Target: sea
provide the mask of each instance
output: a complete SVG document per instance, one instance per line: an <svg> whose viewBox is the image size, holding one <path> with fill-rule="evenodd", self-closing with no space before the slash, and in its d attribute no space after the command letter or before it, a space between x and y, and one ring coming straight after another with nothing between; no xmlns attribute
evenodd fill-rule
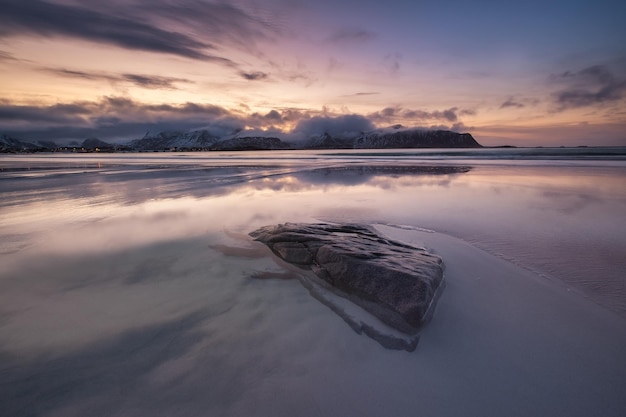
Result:
<svg viewBox="0 0 626 417"><path fill-rule="evenodd" d="M246 152L45 153L0 155L0 416L131 415L351 415L392 415L414 415L421 405L412 401L409 376L395 378L380 365L369 369L365 364L375 358L402 367L421 352L390 352L353 331L327 308L314 300L296 280L254 280L259 272L278 273L284 269L269 256L244 256L253 243L248 233L262 226L291 222L327 222L378 225L383 229L443 235L525 272L535 280L594 306L626 327L626 147L583 147L575 148L524 148L266 151ZM460 405L483 415L528 415L518 406L536 398L531 388L511 394L511 400L490 408L470 386L501 389L503 380L460 373L465 385ZM442 388L421 399L438 415L455 415ZM570 415L582 415L614 397L599 392L582 406L574 401ZM541 400L525 411L552 413L561 410L541 394ZM626 389L626 375L621 370L606 381ZM623 415L623 398L603 415ZM576 378L563 369L563 379Z"/></svg>

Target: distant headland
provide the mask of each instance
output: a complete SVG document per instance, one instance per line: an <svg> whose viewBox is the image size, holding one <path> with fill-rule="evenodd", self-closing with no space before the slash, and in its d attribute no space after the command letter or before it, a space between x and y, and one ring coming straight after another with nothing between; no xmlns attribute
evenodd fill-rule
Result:
<svg viewBox="0 0 626 417"><path fill-rule="evenodd" d="M383 128L357 134L343 135L332 135L326 132L298 141L290 141L272 136L247 136L241 131L225 137L217 136L206 130L195 130L186 132L168 131L153 133L148 132L141 138L122 143L111 143L95 138L85 139L82 143L74 142L69 145L60 145L52 141L30 141L26 139L19 139L6 135L0 135L0 152L7 153L56 152L134 152L157 151L240 151L263 150L316 149L391 149L414 148L479 148L483 147L468 133L459 133L446 130L430 130L418 128L406 128L400 125Z"/></svg>

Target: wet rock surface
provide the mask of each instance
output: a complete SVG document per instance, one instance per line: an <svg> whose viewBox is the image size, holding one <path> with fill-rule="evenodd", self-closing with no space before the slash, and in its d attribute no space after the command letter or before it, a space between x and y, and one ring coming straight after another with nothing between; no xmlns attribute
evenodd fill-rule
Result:
<svg viewBox="0 0 626 417"><path fill-rule="evenodd" d="M268 246L276 256L289 263L311 271L338 294L361 307L387 325L405 334L415 335L432 313L438 292L443 283L443 263L441 258L428 252L424 249L388 239L380 235L372 228L367 225L318 223L314 224L288 223L263 227L250 233L252 237Z"/></svg>

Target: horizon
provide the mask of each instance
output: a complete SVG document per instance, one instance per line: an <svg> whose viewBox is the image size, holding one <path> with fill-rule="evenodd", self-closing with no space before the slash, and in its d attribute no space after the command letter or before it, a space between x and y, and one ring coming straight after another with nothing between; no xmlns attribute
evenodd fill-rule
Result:
<svg viewBox="0 0 626 417"><path fill-rule="evenodd" d="M538 2L507 4L482 0L469 5L462 1L430 2L394 1L384 5L372 0L321 2L275 0L227 2L203 0L168 1L118 0L105 4L93 1L0 0L3 10L0 19L0 66L4 75L0 81L0 133L27 141L50 140L62 144L94 137L113 144L140 138L148 131L189 131L205 129L221 137L240 128L249 136L301 137L323 129L341 133L373 130L402 123L407 128L441 129L470 134L483 146L626 146L626 50L623 45L626 29L621 21L626 5L618 1Z"/></svg>

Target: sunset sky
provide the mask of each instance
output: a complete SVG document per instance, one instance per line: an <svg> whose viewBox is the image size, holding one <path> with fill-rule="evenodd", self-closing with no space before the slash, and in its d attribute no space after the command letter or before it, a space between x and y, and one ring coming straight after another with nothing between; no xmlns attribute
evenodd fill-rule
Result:
<svg viewBox="0 0 626 417"><path fill-rule="evenodd" d="M444 128L471 133L483 145L626 145L626 2L619 0L570 1L414 0L237 0L229 1L197 0L0 0L0 132L25 140L54 140L60 143L92 137L120 142L141 137L148 131L206 129L221 135L240 129L287 138L326 129L341 132L401 124L408 127Z"/></svg>

